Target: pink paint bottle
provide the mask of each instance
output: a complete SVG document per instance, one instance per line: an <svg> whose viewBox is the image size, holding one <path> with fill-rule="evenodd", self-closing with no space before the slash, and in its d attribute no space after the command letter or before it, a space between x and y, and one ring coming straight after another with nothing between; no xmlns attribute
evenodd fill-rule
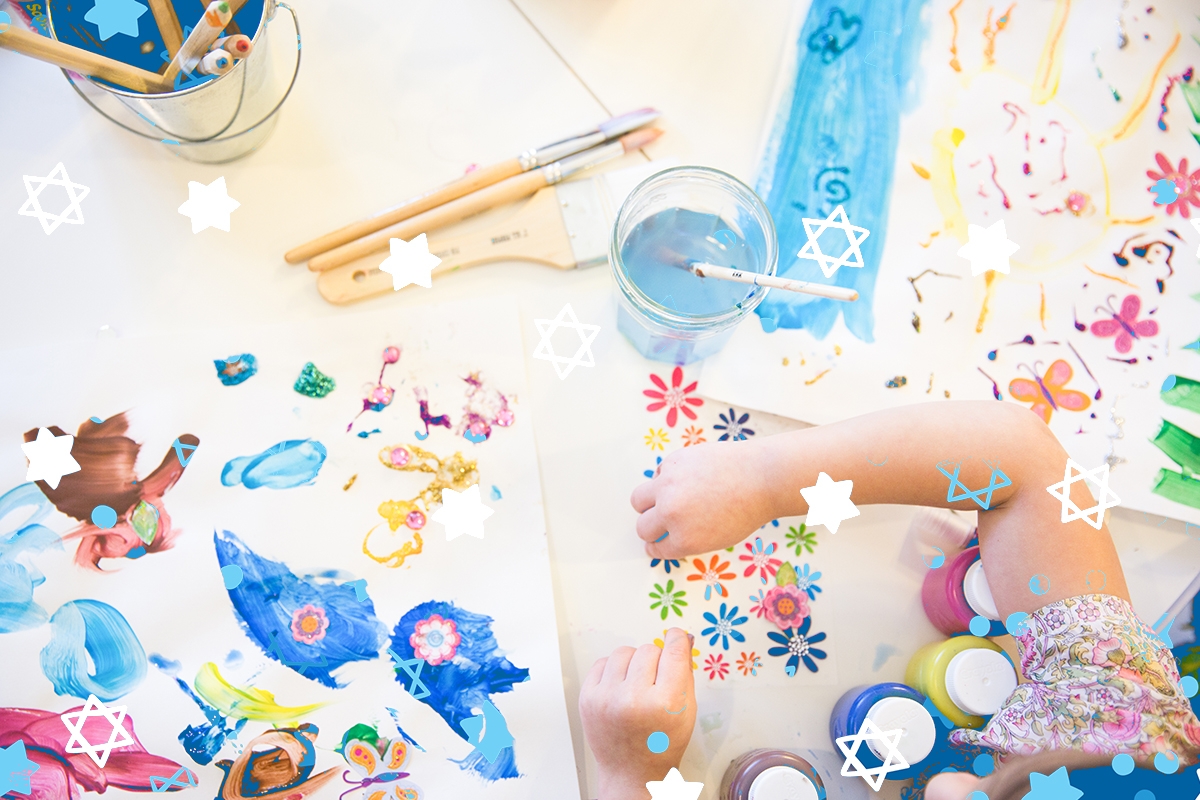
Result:
<svg viewBox="0 0 1200 800"><path fill-rule="evenodd" d="M970 621L976 616L981 616L992 622L992 628L988 635L998 635L1004 632L980 557L979 546L973 546L956 555L942 566L927 573L922 588L922 601L926 615L938 630L947 635L969 632Z"/></svg>
<svg viewBox="0 0 1200 800"><path fill-rule="evenodd" d="M720 800L825 800L826 791L821 778L811 763L789 751L770 749L758 749L746 753L732 761L724 774L718 796Z"/></svg>

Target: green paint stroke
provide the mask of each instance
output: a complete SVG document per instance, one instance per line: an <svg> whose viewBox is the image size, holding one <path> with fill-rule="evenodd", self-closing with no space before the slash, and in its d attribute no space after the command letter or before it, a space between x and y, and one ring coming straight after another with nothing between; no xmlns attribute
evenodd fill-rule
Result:
<svg viewBox="0 0 1200 800"><path fill-rule="evenodd" d="M1200 481L1170 470L1160 469L1155 485L1152 490L1156 494L1169 500L1195 508L1200 508Z"/></svg>
<svg viewBox="0 0 1200 800"><path fill-rule="evenodd" d="M1172 375L1164 382L1161 394L1161 399L1168 404L1186 409L1193 412L1200 413L1200 382L1184 377Z"/></svg>
<svg viewBox="0 0 1200 800"><path fill-rule="evenodd" d="M1152 441L1161 451L1182 468L1185 476L1200 476L1200 439L1182 428L1164 419L1159 431ZM1160 484L1164 478L1160 472Z"/></svg>

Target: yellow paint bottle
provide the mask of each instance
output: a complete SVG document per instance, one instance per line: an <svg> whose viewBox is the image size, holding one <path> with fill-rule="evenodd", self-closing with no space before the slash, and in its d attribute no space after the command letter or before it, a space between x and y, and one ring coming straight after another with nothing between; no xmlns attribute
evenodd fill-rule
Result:
<svg viewBox="0 0 1200 800"><path fill-rule="evenodd" d="M994 715L1018 684L1016 671L999 646L986 639L967 635L955 637L924 646L914 654L906 669L905 683L926 695L940 711L958 727L979 728L984 724L984 717Z"/></svg>

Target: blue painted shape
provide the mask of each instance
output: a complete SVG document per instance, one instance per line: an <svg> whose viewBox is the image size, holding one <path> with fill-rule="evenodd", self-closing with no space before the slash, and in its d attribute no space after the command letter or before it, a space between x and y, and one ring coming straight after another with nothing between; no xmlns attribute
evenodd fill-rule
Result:
<svg viewBox="0 0 1200 800"><path fill-rule="evenodd" d="M974 491L970 490L959 479L961 464L955 462L953 475L942 466L948 462L940 462L935 466L944 476L951 479L946 499L948 503L964 500L972 500L984 510L989 510L994 490L1012 485L1011 479L996 466L988 464L992 471L987 486ZM955 493L959 488L963 489L961 493Z"/></svg>
<svg viewBox="0 0 1200 800"><path fill-rule="evenodd" d="M221 475L221 483L226 486L234 486L240 483L250 490L260 488L285 489L310 484L315 480L326 458L327 450L319 441L304 439L281 442L255 455L235 458L226 463Z"/></svg>
<svg viewBox="0 0 1200 800"><path fill-rule="evenodd" d="M655 731L648 736L647 741L647 746L650 752L657 754L663 753L669 748L670 742L669 737L665 732L659 731Z"/></svg>
<svg viewBox="0 0 1200 800"><path fill-rule="evenodd" d="M481 714L462 721L460 725L466 733L468 742L474 745L479 753L491 764L495 762L502 750L513 747L514 740L501 713L490 700L484 700Z"/></svg>
<svg viewBox="0 0 1200 800"><path fill-rule="evenodd" d="M194 451L198 448L198 445L194 445L183 443L177 437L172 444L179 462L181 466L186 468L194 455ZM185 450L189 453L185 458Z"/></svg>
<svg viewBox="0 0 1200 800"><path fill-rule="evenodd" d="M1164 178L1157 181L1150 189L1156 194L1154 201L1154 205L1165 205L1170 204L1176 201L1179 195L1178 190L1174 182Z"/></svg>
<svg viewBox="0 0 1200 800"><path fill-rule="evenodd" d="M0 748L0 795L4 795L10 791L27 795L31 793L31 783L30 776L41 768L38 764L27 757L25 743L21 738L6 748Z"/></svg>
<svg viewBox="0 0 1200 800"><path fill-rule="evenodd" d="M1025 632L1029 629L1028 621L1030 614L1018 611L1008 615L1005 621L1005 629L1010 635L1017 636Z"/></svg>
<svg viewBox="0 0 1200 800"><path fill-rule="evenodd" d="M1118 775L1124 776L1129 774L1134 770L1136 763L1131 755L1127 753L1120 753L1113 757L1111 764L1112 769Z"/></svg>
<svg viewBox="0 0 1200 800"><path fill-rule="evenodd" d="M1180 682L1180 686L1185 696L1189 698L1195 697L1200 689L1200 684L1195 677L1188 675L1182 678Z"/></svg>
<svg viewBox="0 0 1200 800"><path fill-rule="evenodd" d="M175 677L176 685L197 705L206 718L207 722L199 725L188 725L177 737L186 751L196 764L208 765L222 748L226 740L231 737L235 738L247 722L245 718L237 720L230 726L230 720L219 711L200 698L184 680Z"/></svg>
<svg viewBox="0 0 1200 800"><path fill-rule="evenodd" d="M1155 769L1160 772L1166 774L1174 774L1179 768L1179 757L1174 753L1159 752L1155 754L1153 761Z"/></svg>
<svg viewBox="0 0 1200 800"><path fill-rule="evenodd" d="M84 698L93 695L106 703L123 696L141 683L147 671L146 653L130 625L119 611L106 603L89 599L65 602L50 619L51 639L40 652L41 669L53 686L56 694Z"/></svg>
<svg viewBox="0 0 1200 800"><path fill-rule="evenodd" d="M396 662L396 668L404 671L411 679L407 689L410 695L417 700L421 700L429 696L430 692L424 683L420 681L420 675L424 666L427 662L423 659L419 658L403 659L398 656L389 648L388 653Z"/></svg>
<svg viewBox="0 0 1200 800"><path fill-rule="evenodd" d="M981 754L975 758L972 764L972 769L975 774L982 777L991 774L995 769L995 760L993 756L989 754Z"/></svg>
<svg viewBox="0 0 1200 800"><path fill-rule="evenodd" d="M464 438L473 443L480 443L487 440L488 436L484 434L474 434L468 429L464 434Z"/></svg>
<svg viewBox="0 0 1200 800"><path fill-rule="evenodd" d="M240 585L243 579L244 575L242 568L235 564L230 564L221 568L224 585L227 590L233 589Z"/></svg>
<svg viewBox="0 0 1200 800"><path fill-rule="evenodd" d="M93 422L97 424L100 424L104 422L104 420L98 417L94 416L93 416L88 419Z"/></svg>
<svg viewBox="0 0 1200 800"><path fill-rule="evenodd" d="M345 583L346 587L353 587L356 594L356 599L360 602L365 602L368 598L366 590L367 582L365 578Z"/></svg>
<svg viewBox="0 0 1200 800"><path fill-rule="evenodd" d="M977 615L969 622L969 629L971 634L978 637L983 637L987 636L991 628L991 621L981 615Z"/></svg>
<svg viewBox="0 0 1200 800"><path fill-rule="evenodd" d="M52 505L35 483L24 483L0 496L0 520L22 507L32 509L15 530L0 530L0 635L41 626L49 619L48 611L33 601L33 590L45 582L45 576L33 565L31 557L53 547L61 550L61 540L58 535L39 523L52 511Z"/></svg>
<svg viewBox="0 0 1200 800"><path fill-rule="evenodd" d="M1072 786L1067 768L1064 766L1047 775L1032 771L1029 776L1031 791L1025 795L1024 800L1077 800L1085 794L1079 788Z"/></svg>
<svg viewBox="0 0 1200 800"><path fill-rule="evenodd" d="M117 519L117 515L114 509L106 505L98 505L92 510L91 517L92 523L97 527L105 530L110 529L115 526Z"/></svg>
<svg viewBox="0 0 1200 800"><path fill-rule="evenodd" d="M424 669L424 682L431 694L421 700L439 715L456 735L468 739L460 724L474 715L472 708L483 708L492 693L512 691L513 685L529 680L529 670L514 666L503 654L491 630L492 619L443 601L429 601L415 607L404 614L393 630L390 645L398 660L413 659L416 655L409 641L417 623L435 614L446 620L453 620L461 639L453 659ZM462 761L455 761L462 769L475 772L488 780L518 777L513 747L506 747L491 764L477 749ZM398 674L397 681L405 683Z"/></svg>
<svg viewBox="0 0 1200 800"><path fill-rule="evenodd" d="M953 722L940 711L927 696L923 705L936 720L940 721L944 728L949 729L953 727Z"/></svg>
<svg viewBox="0 0 1200 800"><path fill-rule="evenodd" d="M1183 349L1190 349L1195 351L1200 352L1200 339L1197 339L1196 341L1183 346Z"/></svg>
<svg viewBox="0 0 1200 800"><path fill-rule="evenodd" d="M414 434L418 440L422 440L423 441L429 437L429 433L423 433L419 431L414 431Z"/></svg>
<svg viewBox="0 0 1200 800"><path fill-rule="evenodd" d="M214 363L218 378L224 386L233 386L241 384L257 373L257 359L253 354L244 353L242 354L232 355L225 359L214 359Z"/></svg>
<svg viewBox="0 0 1200 800"><path fill-rule="evenodd" d="M100 40L105 41L118 34L134 37L139 37L139 19L149 10L148 6L133 0L96 0L94 7L85 14L84 20L97 26Z"/></svg>
<svg viewBox="0 0 1200 800"><path fill-rule="evenodd" d="M157 653L150 653L148 656L149 663L164 673L173 677L177 675L182 668L182 663L168 658Z"/></svg>
<svg viewBox="0 0 1200 800"><path fill-rule="evenodd" d="M922 557L923 562L931 569L939 569L945 562L945 552L939 547L934 546L933 549L938 551L938 554L932 557L929 561L925 561L924 557Z"/></svg>
<svg viewBox="0 0 1200 800"><path fill-rule="evenodd" d="M298 577L284 564L266 559L253 552L233 532L221 531L213 535L219 565L237 564L243 570L244 578L237 588L227 591L243 630L268 656L308 678L333 688L341 686L332 674L348 662L375 660L386 639L386 629L377 619L372 601L359 602L354 588L320 579ZM296 640L291 633L292 614L307 605L322 609L330 623L324 637L309 643Z"/></svg>
<svg viewBox="0 0 1200 800"><path fill-rule="evenodd" d="M502 499L502 494L498 487L492 484L491 489L491 499L495 501Z"/></svg>
<svg viewBox="0 0 1200 800"><path fill-rule="evenodd" d="M169 791L174 788L180 788L184 789L197 786L197 782L193 773L185 767L180 766L170 778L166 778L158 776L150 776L149 780L152 793L161 793Z"/></svg>
<svg viewBox="0 0 1200 800"><path fill-rule="evenodd" d="M805 328L818 339L826 337L841 314L853 335L866 342L873 341L875 283L884 247L901 111L915 106L919 52L928 32L928 19L921 19L929 0L898 0L882 3L865 0L813 0L797 41L799 52L796 78L786 93L767 145L756 188L773 215L779 243L778 275L829 284L815 261L796 258L808 239L802 219L825 219L839 205L843 205L852 224L868 229L872 234L860 245L864 268L838 269L831 282L857 290L861 299L852 303L774 291L755 309L760 317L774 319L781 328ZM865 29L876 33L868 65L860 33ZM822 249L840 253L847 243Z"/></svg>

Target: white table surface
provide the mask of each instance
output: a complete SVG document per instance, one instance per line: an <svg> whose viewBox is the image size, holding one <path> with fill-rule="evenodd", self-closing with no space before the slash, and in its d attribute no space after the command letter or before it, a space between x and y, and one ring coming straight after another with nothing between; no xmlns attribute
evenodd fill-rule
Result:
<svg viewBox="0 0 1200 800"><path fill-rule="evenodd" d="M250 158L218 167L188 163L117 128L82 103L55 69L0 49L0 347L13 348L96 337L104 326L121 336L316 317L522 291L527 354L537 342L532 317L552 317L569 301L582 321L603 326L594 348L596 365L560 381L547 361L528 360L532 397L522 399L536 429L549 534L565 685L583 796L594 794L594 765L585 748L576 708L580 681L594 660L619 645L648 641L661 629L643 602L647 573L627 497L654 457L639 440L652 421L641 393L652 368L618 334L608 271L560 272L531 264L506 263L440 277L432 290L411 289L342 309L323 302L307 270L283 263L281 253L298 242L456 177L471 163L486 164L585 128L611 114L651 104L663 110L665 135L646 152L725 169L750 183L770 94L791 15L804 12L805 0L573 0L461 0L439 3L296 0L305 38L301 77L272 139ZM896 564L912 508L874 507L821 546L820 567L841 576L831 600L839 646L839 684L785 700L774 690L711 688L698 672L699 722L682 768L687 779L705 781L704 799L713 798L728 759L758 746L830 749L825 724L839 692L858 683L900 679L909 653L936 636L919 609L919 574ZM1200 568L1200 552L1178 524L1116 509L1111 520L1136 606L1150 620L1156 619ZM48 237L35 220L15 214L27 197L21 175L47 175L61 160L73 181L90 187L82 225L64 225ZM188 219L177 213L192 180L207 184L222 175L239 203L230 232L191 233ZM757 415L760 436L798 424ZM899 650L876 672L871 666L881 642ZM11 391L36 386L36 376L6 376ZM709 400L703 411L713 421L722 404ZM862 541L869 540L872 560L863 559Z"/></svg>

